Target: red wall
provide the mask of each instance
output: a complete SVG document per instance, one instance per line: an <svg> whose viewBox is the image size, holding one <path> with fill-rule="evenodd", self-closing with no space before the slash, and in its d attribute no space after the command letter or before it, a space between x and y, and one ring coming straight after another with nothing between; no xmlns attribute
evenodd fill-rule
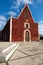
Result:
<svg viewBox="0 0 43 65"><path fill-rule="evenodd" d="M20 17L19 15L18 19L14 19L13 17L12 22L12 41L24 41L24 30L25 32L26 28L24 28L24 23L27 22L26 20L28 19L28 23L30 24L30 29L28 28L30 30L31 34L31 41L35 41L38 40L38 23L35 23L30 12L30 11L26 5L23 11L22 10ZM25 19L24 13L28 14L27 15L27 17ZM28 13L27 11L28 9Z"/></svg>
<svg viewBox="0 0 43 65"><path fill-rule="evenodd" d="M24 31L27 29L25 28L24 27L24 23L27 21L22 20L22 21L17 19L13 19L12 26L12 41L24 41ZM36 23L30 23L29 21L30 25L30 29L28 28L30 30L31 34L31 40L34 41L38 40L38 24Z"/></svg>

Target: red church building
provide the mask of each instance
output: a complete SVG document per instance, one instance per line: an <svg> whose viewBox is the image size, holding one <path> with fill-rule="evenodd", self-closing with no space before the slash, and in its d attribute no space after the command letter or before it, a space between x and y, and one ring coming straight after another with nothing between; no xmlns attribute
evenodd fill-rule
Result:
<svg viewBox="0 0 43 65"><path fill-rule="evenodd" d="M18 42L21 41L38 41L39 39L38 27L38 23L34 23L36 22L34 21L32 15L28 6L29 5L25 5L25 6L22 10L19 16L17 17L19 18L12 18L12 17L8 19L7 23L2 31L2 40L5 41L15 42L18 41Z"/></svg>

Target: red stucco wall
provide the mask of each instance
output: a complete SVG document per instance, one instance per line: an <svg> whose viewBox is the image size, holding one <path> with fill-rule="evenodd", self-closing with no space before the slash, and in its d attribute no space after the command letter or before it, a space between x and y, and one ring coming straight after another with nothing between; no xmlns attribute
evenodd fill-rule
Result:
<svg viewBox="0 0 43 65"><path fill-rule="evenodd" d="M28 20L29 25L30 23L30 28L27 29L31 32L31 41L35 41L39 39L38 36L38 23L35 23L33 19L29 9L28 8L28 6L25 6L25 7L21 13L21 15L17 18L19 19L14 19L13 17L12 22L12 41L24 41L24 30L25 32L26 28L24 28L24 23L28 21L25 20ZM25 18L24 14L25 12L28 16ZM28 12L26 11L28 10Z"/></svg>

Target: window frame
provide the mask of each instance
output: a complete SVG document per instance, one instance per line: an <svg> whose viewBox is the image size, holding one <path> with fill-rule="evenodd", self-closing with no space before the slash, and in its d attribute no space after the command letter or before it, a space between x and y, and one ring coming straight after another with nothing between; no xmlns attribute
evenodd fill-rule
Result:
<svg viewBox="0 0 43 65"><path fill-rule="evenodd" d="M24 28L30 28L30 24L27 22L24 23ZM28 25L28 27L25 26Z"/></svg>

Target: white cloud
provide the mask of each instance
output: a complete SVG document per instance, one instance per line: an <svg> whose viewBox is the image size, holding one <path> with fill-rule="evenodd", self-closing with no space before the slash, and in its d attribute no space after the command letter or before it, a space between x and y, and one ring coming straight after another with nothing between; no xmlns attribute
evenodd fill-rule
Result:
<svg viewBox="0 0 43 65"><path fill-rule="evenodd" d="M6 19L7 20L5 16L1 15L0 16L0 30L3 28L6 23Z"/></svg>
<svg viewBox="0 0 43 65"><path fill-rule="evenodd" d="M15 0L12 5L11 8L18 8L18 7L23 4L29 4L32 5L33 4L33 0L17 0L16 4L15 4ZM14 4L15 4L15 5Z"/></svg>
<svg viewBox="0 0 43 65"><path fill-rule="evenodd" d="M13 10L11 9L16 9L19 14L20 11L19 6L20 8L22 4L27 4L34 5L34 4L33 0L15 0L17 1L14 0L10 9ZM8 12L12 14L10 15L15 14L13 16L16 14L13 12Z"/></svg>
<svg viewBox="0 0 43 65"><path fill-rule="evenodd" d="M1 15L0 16L0 20L6 20L6 17Z"/></svg>
<svg viewBox="0 0 43 65"><path fill-rule="evenodd" d="M27 4L25 3L29 4L33 4L33 0L23 0L24 4Z"/></svg>
<svg viewBox="0 0 43 65"><path fill-rule="evenodd" d="M42 25L43 23L43 21L39 21L39 24Z"/></svg>
<svg viewBox="0 0 43 65"><path fill-rule="evenodd" d="M7 14L11 16L12 14L12 16L16 16L16 13L12 11L9 11Z"/></svg>
<svg viewBox="0 0 43 65"><path fill-rule="evenodd" d="M39 34L42 34L43 36L43 21L39 21Z"/></svg>
<svg viewBox="0 0 43 65"><path fill-rule="evenodd" d="M21 0L17 0L16 4L15 4L15 0L12 5L11 8L18 8L20 6L20 2L23 2ZM15 5L14 4L15 4Z"/></svg>

